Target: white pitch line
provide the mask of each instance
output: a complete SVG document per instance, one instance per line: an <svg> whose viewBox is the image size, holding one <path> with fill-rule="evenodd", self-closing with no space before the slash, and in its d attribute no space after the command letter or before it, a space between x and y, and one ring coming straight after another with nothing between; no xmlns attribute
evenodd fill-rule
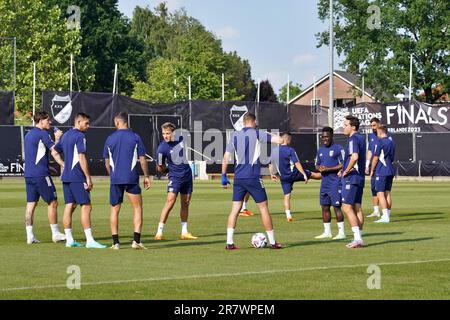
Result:
<svg viewBox="0 0 450 320"><path fill-rule="evenodd" d="M301 272L336 269L344 269L364 267L371 265L383 266L398 265L417 264L439 262L450 262L450 258L445 259L409 261L391 262L371 263L352 265L331 266L323 267L295 268L295 269L253 271L236 273L223 273L183 276L167 277L155 278L137 279L123 280L109 281L91 282L81 283L81 286L105 285L112 284L119 284L139 282L154 282L161 281L184 280L223 277L256 275L263 274L280 273L297 272ZM30 287L4 288L0 289L0 292L13 291L17 291L39 289L66 288L67 284L59 284L57 285L34 286Z"/></svg>

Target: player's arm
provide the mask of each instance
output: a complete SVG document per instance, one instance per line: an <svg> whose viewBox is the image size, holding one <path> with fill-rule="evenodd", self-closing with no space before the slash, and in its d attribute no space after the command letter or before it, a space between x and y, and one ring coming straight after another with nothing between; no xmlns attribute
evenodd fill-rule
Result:
<svg viewBox="0 0 450 320"><path fill-rule="evenodd" d="M305 185L308 181L308 178L305 171L304 171L303 167L299 161L296 161L294 165L297 169L303 176L305 181Z"/></svg>
<svg viewBox="0 0 450 320"><path fill-rule="evenodd" d="M167 169L165 164L166 162L166 158L165 154L161 148L159 147L158 146L157 155L157 164L156 169L158 173L167 173Z"/></svg>
<svg viewBox="0 0 450 320"><path fill-rule="evenodd" d="M352 153L348 166L344 170L342 174L344 177L349 174L349 172L353 169L359 158L359 157L358 153L354 152L356 153Z"/></svg>
<svg viewBox="0 0 450 320"><path fill-rule="evenodd" d="M372 159L371 166L370 176L372 177L374 173L376 167L379 160L379 156L375 155L374 155Z"/></svg>
<svg viewBox="0 0 450 320"><path fill-rule="evenodd" d="M278 180L277 176L273 171L273 165L271 162L269 165L269 171L271 178L273 181L277 181Z"/></svg>
<svg viewBox="0 0 450 320"><path fill-rule="evenodd" d="M221 181L222 187L226 189L228 184L231 184L227 177L227 170L231 153L228 151L227 150L224 154L222 163L222 167L221 174L222 172Z"/></svg>
<svg viewBox="0 0 450 320"><path fill-rule="evenodd" d="M369 174L370 159L372 159L372 151L369 149L368 149L366 154L366 158L365 171L366 174Z"/></svg>
<svg viewBox="0 0 450 320"><path fill-rule="evenodd" d="M336 172L340 171L343 167L342 163L341 165L340 163L339 165L332 167L319 166L323 169L321 170L319 171L321 172Z"/></svg>
<svg viewBox="0 0 450 320"><path fill-rule="evenodd" d="M144 187L146 190L150 188L151 186L151 179L150 181L148 166L145 156L140 156L139 159L142 170L144 174Z"/></svg>
<svg viewBox="0 0 450 320"><path fill-rule="evenodd" d="M55 160L61 167L62 169L64 166L64 162L59 152L55 149L56 144L52 146L51 145L50 151L52 156Z"/></svg>
<svg viewBox="0 0 450 320"><path fill-rule="evenodd" d="M105 160L105 167L108 174L109 176L110 174L110 160L111 159L107 158Z"/></svg>
<svg viewBox="0 0 450 320"><path fill-rule="evenodd" d="M87 159L85 153L80 153L79 156L80 166L86 178L86 182L88 186L87 191L91 191L93 187L93 184L91 176L89 170Z"/></svg>

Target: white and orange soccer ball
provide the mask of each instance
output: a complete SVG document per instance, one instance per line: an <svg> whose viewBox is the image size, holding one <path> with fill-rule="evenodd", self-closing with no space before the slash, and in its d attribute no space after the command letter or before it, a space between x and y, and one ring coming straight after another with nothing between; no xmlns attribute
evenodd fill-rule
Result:
<svg viewBox="0 0 450 320"><path fill-rule="evenodd" d="M263 248L267 246L267 241L266 236L262 233L256 233L252 236L251 241L253 247L258 248Z"/></svg>

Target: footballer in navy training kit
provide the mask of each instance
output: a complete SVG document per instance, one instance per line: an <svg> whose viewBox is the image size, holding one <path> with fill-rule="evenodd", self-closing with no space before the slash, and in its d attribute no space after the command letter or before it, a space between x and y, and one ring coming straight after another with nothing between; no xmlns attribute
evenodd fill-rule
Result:
<svg viewBox="0 0 450 320"><path fill-rule="evenodd" d="M120 245L118 229L119 221L119 215L125 191L133 209L133 215L134 231L132 244L132 248L138 250L147 248L141 242L141 235L143 220L143 209L141 191L139 183L138 161L144 174L144 188L149 189L151 184L149 176L148 167L145 157L146 151L143 143L141 137L128 128L128 114L124 112L119 112L114 119L114 123L117 130L108 137L104 146L103 156L105 160L106 169L110 177L110 203L111 207L110 220L113 244L111 248L116 250L120 249Z"/></svg>
<svg viewBox="0 0 450 320"><path fill-rule="evenodd" d="M318 173L312 172L303 168L296 152L290 145L292 140L292 136L288 131L280 135L283 140L282 144L273 148L271 154L271 162L269 166L269 170L273 181L277 181L277 177L273 171L274 166L280 177L280 181L284 196L284 207L287 221L292 223L293 219L291 212L291 193L295 182L304 181L306 184L310 178L317 180L321 180L321 175Z"/></svg>
<svg viewBox="0 0 450 320"><path fill-rule="evenodd" d="M349 137L345 150L344 158L344 162L342 170L339 174L342 178L341 182L342 184L342 208L352 228L354 239L351 243L347 244L347 248L359 248L363 246L363 241L361 237L361 232L364 222L364 216L362 210L362 203L363 191L365 180L365 164L366 148L365 137L358 132L360 123L358 118L351 116L347 116L344 121L344 134Z"/></svg>
<svg viewBox="0 0 450 320"><path fill-rule="evenodd" d="M324 232L320 235L315 237L317 239L332 238L331 227L331 206L333 207L336 217L339 233L332 239L336 240L345 239L344 220L343 214L341 210L341 180L338 175L338 173L342 168L342 160L343 148L338 144L334 143L333 138L333 129L330 127L323 127L321 137L322 145L317 152L316 161L316 168L321 174L322 178L320 192L320 203L322 210L322 216L324 228Z"/></svg>
<svg viewBox="0 0 450 320"><path fill-rule="evenodd" d="M65 203L64 216L64 229L66 236L66 247L79 247L82 245L74 240L72 233L72 216L78 204L81 208L81 222L86 238L86 248L106 248L106 246L95 241L92 235L91 222L90 218L92 209L90 197L90 192L94 186L89 172L88 163L86 156L86 144L85 133L88 129L90 125L90 117L84 113L78 113L75 118L74 123L74 127L65 133L55 147L57 151L64 154L64 169L61 176L61 180L63 183L63 190Z"/></svg>
<svg viewBox="0 0 450 320"><path fill-rule="evenodd" d="M157 164L157 170L162 173L168 171L167 199L160 216L160 221L158 225L158 229L154 239L157 240L162 240L164 227L170 213L176 201L178 195L180 192L181 204L180 212L181 224L181 240L195 240L199 237L194 236L188 230L188 226L189 206L193 190L193 182L192 171L187 159L185 144L183 140L183 136L175 137L175 132L176 126L168 121L161 126L162 130L163 140L158 147L157 152L158 161Z"/></svg>
<svg viewBox="0 0 450 320"><path fill-rule="evenodd" d="M48 219L51 229L53 242L64 241L66 236L59 231L57 221L57 196L55 187L50 174L49 165L49 151L60 166L63 167L64 163L57 151L55 149L55 142L53 142L47 130L50 130L51 120L49 114L44 111L38 111L34 116L35 127L26 134L24 142L25 162L25 172L24 172L26 187L26 193L27 201L25 219L27 239L27 244L35 244L40 242L35 236L33 232L34 213L40 197L48 204ZM61 130L55 130L55 140L58 142L62 134Z"/></svg>
<svg viewBox="0 0 450 320"><path fill-rule="evenodd" d="M256 118L254 114L248 113L244 117L244 127L242 130L233 132L227 145L222 164L222 176L221 183L223 188L227 188L230 183L226 174L228 165L232 154L235 154L235 163L233 193L233 202L231 211L228 218L226 249L231 250L240 249L234 243L233 238L237 220L245 197L248 192L251 195L258 207L261 214L262 221L268 236L271 249L282 249L281 245L275 241L275 238L272 221L268 208L267 196L261 176L260 151L260 143L273 143L280 144L284 141L281 137L256 129Z"/></svg>
<svg viewBox="0 0 450 320"><path fill-rule="evenodd" d="M382 125L377 129L378 141L375 146L372 163L371 176L374 179L375 185L374 185L382 212L382 217L374 222L381 223L390 223L390 213L392 205L391 195L390 197L395 170L393 164L395 153L395 143L387 135L387 130L386 126Z"/></svg>

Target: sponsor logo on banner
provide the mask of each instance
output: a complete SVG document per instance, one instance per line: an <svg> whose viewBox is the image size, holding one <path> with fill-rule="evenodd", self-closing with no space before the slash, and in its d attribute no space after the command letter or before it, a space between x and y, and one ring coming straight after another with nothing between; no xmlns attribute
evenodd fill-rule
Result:
<svg viewBox="0 0 450 320"><path fill-rule="evenodd" d="M231 109L230 110L230 119L233 126L236 131L238 131L242 130L244 126L244 122L243 120L244 116L248 113L248 109L246 105L242 106L239 106L233 105Z"/></svg>
<svg viewBox="0 0 450 320"><path fill-rule="evenodd" d="M25 163L17 161L19 162L14 162L0 163L0 176L23 176L24 172L24 164Z"/></svg>
<svg viewBox="0 0 450 320"><path fill-rule="evenodd" d="M63 96L55 95L52 100L51 110L53 115L54 120L56 120L59 124L63 124L67 122L70 118L72 113L73 108L72 107L70 95Z"/></svg>
<svg viewBox="0 0 450 320"><path fill-rule="evenodd" d="M366 127L364 126L370 127L370 120L374 117L380 119L383 123L383 116L382 112L370 112L367 107L363 106L362 107L340 108L336 108L334 111L334 126L335 130L342 129L344 125L345 117L351 114L352 115L357 117L360 121L360 127Z"/></svg>
<svg viewBox="0 0 450 320"><path fill-rule="evenodd" d="M391 120L395 117L397 120L396 124L403 125L408 125L408 123L416 125L422 124L427 124L448 125L448 119L447 114L449 107L442 107L438 108L429 106L422 105L422 104L418 107L413 104L409 106L400 105L400 104L398 105L386 105L386 115L387 125L391 125L393 121Z"/></svg>

